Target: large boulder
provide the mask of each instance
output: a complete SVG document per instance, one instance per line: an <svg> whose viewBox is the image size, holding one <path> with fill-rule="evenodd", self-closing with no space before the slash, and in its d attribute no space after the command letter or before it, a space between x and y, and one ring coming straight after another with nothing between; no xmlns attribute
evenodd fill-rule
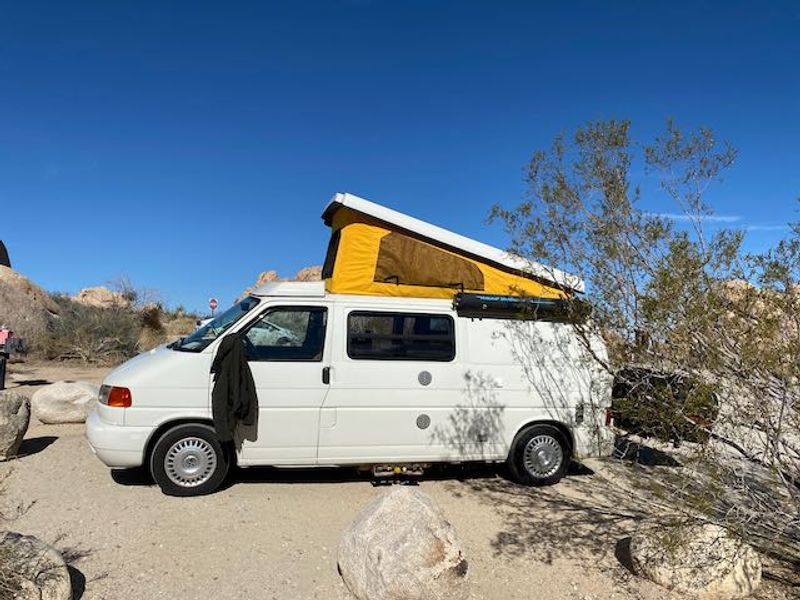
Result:
<svg viewBox="0 0 800 600"><path fill-rule="evenodd" d="M112 291L102 285L97 287L93 287L81 289L78 294L72 297L72 300L80 304L87 306L106 309L115 308L129 308L131 304L130 299L123 293Z"/></svg>
<svg viewBox="0 0 800 600"><path fill-rule="evenodd" d="M360 600L459 600L467 597L467 561L454 529L431 498L416 488L405 486L395 486L387 493L380 495L359 513L343 534L338 551L339 570L346 585L353 595Z"/></svg>
<svg viewBox="0 0 800 600"><path fill-rule="evenodd" d="M306 282L309 281L319 281L323 278L321 276L322 270L322 266L312 266L310 267L306 267L301 269L296 273L292 279L294 281Z"/></svg>
<svg viewBox="0 0 800 600"><path fill-rule="evenodd" d="M27 338L32 338L44 331L53 315L58 315L60 308L47 292L16 271L6 266L0 265L0 326L5 325L12 329L18 337Z"/></svg>
<svg viewBox="0 0 800 600"><path fill-rule="evenodd" d="M12 532L1 532L0 537L0 555L2 559L0 566L5 572L3 573L4 583L12 588L12 597L16 600L72 600L72 589L69 571L64 559L58 551L33 536L27 536Z"/></svg>
<svg viewBox="0 0 800 600"><path fill-rule="evenodd" d="M26 396L6 390L0 392L0 460L6 460L16 454L21 444L28 427L30 419L30 404Z"/></svg>
<svg viewBox="0 0 800 600"><path fill-rule="evenodd" d="M60 381L37 390L33 395L31 402L33 414L40 422L49 424L72 423L84 423L94 401L98 398L99 386L86 382L79 381L75 382Z"/></svg>
<svg viewBox="0 0 800 600"><path fill-rule="evenodd" d="M689 597L705 600L732 600L751 596L760 585L762 570L760 557L751 547L730 536L724 528L710 524L694 524L671 527L649 525L642 527L631 539L630 556L635 572L664 587Z"/></svg>

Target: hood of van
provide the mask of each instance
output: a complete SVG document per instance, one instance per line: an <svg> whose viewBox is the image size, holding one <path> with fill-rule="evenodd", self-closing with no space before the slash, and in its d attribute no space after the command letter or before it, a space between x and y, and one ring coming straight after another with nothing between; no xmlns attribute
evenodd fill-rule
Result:
<svg viewBox="0 0 800 600"><path fill-rule="evenodd" d="M172 350L163 345L138 355L115 368L104 379L104 384L126 387L195 387L199 385L207 384L211 360L211 355L207 353L184 352Z"/></svg>

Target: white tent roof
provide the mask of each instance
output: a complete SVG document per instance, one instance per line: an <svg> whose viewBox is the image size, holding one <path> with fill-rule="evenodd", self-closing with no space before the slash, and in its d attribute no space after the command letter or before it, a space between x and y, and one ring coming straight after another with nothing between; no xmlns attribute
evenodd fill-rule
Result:
<svg viewBox="0 0 800 600"><path fill-rule="evenodd" d="M456 250L499 265L528 273L538 278L558 284L578 292L583 292L585 288L582 279L559 270L551 268L455 233L348 193L336 193L321 216L328 226L334 214L340 207L346 207L395 227L402 229Z"/></svg>

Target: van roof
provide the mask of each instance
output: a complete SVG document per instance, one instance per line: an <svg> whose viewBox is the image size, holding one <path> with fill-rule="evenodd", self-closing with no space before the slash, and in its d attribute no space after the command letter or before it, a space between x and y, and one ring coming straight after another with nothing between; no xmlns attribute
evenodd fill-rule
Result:
<svg viewBox="0 0 800 600"><path fill-rule="evenodd" d="M331 301L353 303L364 305L384 306L388 304L396 306L401 306L411 309L415 307L421 308L434 306L441 307L452 307L452 299L441 299L389 296L354 295L346 294L333 294L326 291L324 281L300 282L271 282L258 287L249 294L257 297L290 298L325 298Z"/></svg>
<svg viewBox="0 0 800 600"><path fill-rule="evenodd" d="M378 220L397 228L402 229L456 250L514 270L526 272L540 279L552 282L578 292L584 292L584 282L581 278L512 254L500 249L466 237L415 218L349 193L336 193L322 213L322 218L326 225L331 225L333 216L338 210L344 207Z"/></svg>
<svg viewBox="0 0 800 600"><path fill-rule="evenodd" d="M301 282L289 281L291 282L271 282L260 286L251 292L252 295L259 296L303 297L325 297L325 285L323 281Z"/></svg>

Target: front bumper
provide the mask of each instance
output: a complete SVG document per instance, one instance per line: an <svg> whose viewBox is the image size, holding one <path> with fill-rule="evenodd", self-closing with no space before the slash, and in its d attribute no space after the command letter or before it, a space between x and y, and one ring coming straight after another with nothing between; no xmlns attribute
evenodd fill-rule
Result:
<svg viewBox="0 0 800 600"><path fill-rule="evenodd" d="M152 432L152 427L131 427L112 424L102 421L97 411L91 411L86 420L86 435L91 449L102 462L111 468L127 468L143 466L144 452L149 436Z"/></svg>

